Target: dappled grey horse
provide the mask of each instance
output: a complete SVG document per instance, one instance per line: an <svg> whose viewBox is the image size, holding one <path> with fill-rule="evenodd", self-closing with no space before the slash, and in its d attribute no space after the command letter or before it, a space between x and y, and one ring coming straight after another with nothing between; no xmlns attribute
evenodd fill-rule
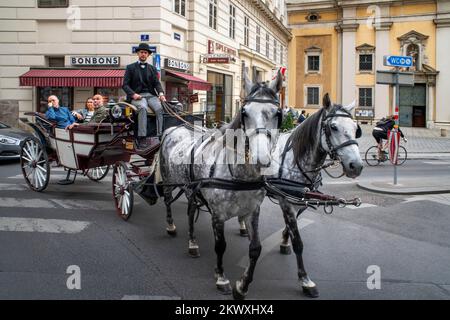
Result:
<svg viewBox="0 0 450 320"><path fill-rule="evenodd" d="M277 94L282 84L282 76L279 72L277 76L270 84L252 84L245 76L246 99L242 108L236 115L231 123L221 129L221 133L226 133L232 130L243 131L246 137L243 149L238 147L228 139L228 134L217 136L211 133L195 132L185 127L179 127L167 130L164 134L159 154L159 162L157 166L164 184L186 184L185 192L189 202L188 208L189 224L189 250L191 254L198 255L198 247L193 232L194 216L200 200L206 206L212 215L212 223L215 239L215 251L217 255L217 263L215 271L217 289L230 294L231 286L223 271L223 257L226 247L224 232L224 222L233 217L243 218L247 225L250 242L249 249L249 265L233 290L234 298L243 298L248 290L261 249L258 228L259 210L266 193L263 187L262 170L271 165L271 151L274 146L274 138L270 132L280 127L282 113L278 103ZM230 188L203 187L199 184L194 191L191 183L210 179L234 182ZM230 152L233 159L245 159L241 162L230 162ZM252 184L257 187L245 191L245 186ZM166 188L164 194L169 196L173 188ZM243 185L244 189L238 189Z"/></svg>
<svg viewBox="0 0 450 320"><path fill-rule="evenodd" d="M352 118L351 114L355 106L354 102L348 106L344 106L332 104L327 93L323 100L323 107L307 119L300 125L292 131L281 134L278 138L276 147L273 152L271 169L274 174L271 178L292 190L299 187L315 191L321 184L321 172L328 153L332 159L339 160L347 177L352 178L358 177L361 173L363 166L359 151L358 144L355 139L360 135L359 128ZM296 215L306 210L306 206L297 208L287 201L285 197L276 196L283 213L286 226L282 236L281 253L290 254L289 236L297 259L298 275L303 291L307 296L315 297L319 295L316 285L310 279L305 270L302 257L303 245L297 224Z"/></svg>

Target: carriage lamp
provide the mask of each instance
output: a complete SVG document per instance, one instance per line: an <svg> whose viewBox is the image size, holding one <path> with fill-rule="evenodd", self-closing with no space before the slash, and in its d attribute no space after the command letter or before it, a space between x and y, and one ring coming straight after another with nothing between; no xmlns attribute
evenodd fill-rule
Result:
<svg viewBox="0 0 450 320"><path fill-rule="evenodd" d="M122 115L122 108L120 106L116 105L111 108L111 114L114 119L119 119Z"/></svg>
<svg viewBox="0 0 450 320"><path fill-rule="evenodd" d="M1 144L14 145L19 145L20 141L21 140L17 139L1 135L0 136L0 142Z"/></svg>

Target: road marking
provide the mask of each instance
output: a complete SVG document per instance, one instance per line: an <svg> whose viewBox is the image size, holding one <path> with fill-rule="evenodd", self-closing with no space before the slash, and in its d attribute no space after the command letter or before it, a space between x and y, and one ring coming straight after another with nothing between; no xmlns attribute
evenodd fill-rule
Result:
<svg viewBox="0 0 450 320"><path fill-rule="evenodd" d="M85 221L76 221L53 219L20 218L4 217L0 217L0 231L21 232L31 232L54 233L63 233L72 234L79 233L88 227L90 223Z"/></svg>
<svg viewBox="0 0 450 320"><path fill-rule="evenodd" d="M414 196L410 198L405 199L404 203L419 201L430 201L450 206L450 194L448 193L446 194L432 194L424 196Z"/></svg>
<svg viewBox="0 0 450 320"><path fill-rule="evenodd" d="M355 184L359 181L356 180L352 181L328 181L328 180L323 183L327 185L346 184Z"/></svg>
<svg viewBox="0 0 450 320"><path fill-rule="evenodd" d="M37 198L33 199L29 199L6 197L0 197L0 207L21 208L49 208L54 209L54 208L75 209L107 210L113 210L113 204L112 200L110 201L90 200L80 199L39 199Z"/></svg>
<svg viewBox="0 0 450 320"><path fill-rule="evenodd" d="M112 194L112 190L109 188L105 188L105 184L96 184L94 181L93 184L89 185L82 184L82 185L76 183L72 185L68 186L66 190L64 190L65 187L55 184L56 185L51 184L47 187L46 192L50 191L51 192L62 192L66 191L71 193L71 195L86 194L97 193L108 194ZM0 191L32 191L27 184L12 184L0 183Z"/></svg>
<svg viewBox="0 0 450 320"><path fill-rule="evenodd" d="M262 250L259 259L261 259L265 256L276 247L279 246L282 238L282 233L285 228L282 228L265 239L261 242ZM300 230L315 222L314 221L306 218L301 218L298 222L298 227ZM244 255L238 262L238 266L245 268L248 266L248 255Z"/></svg>
<svg viewBox="0 0 450 320"><path fill-rule="evenodd" d="M425 164L436 165L449 165L450 163L446 161L433 161L435 162L427 161L422 162Z"/></svg>
<svg viewBox="0 0 450 320"><path fill-rule="evenodd" d="M168 296L154 296L136 295L124 295L121 300L181 300L181 297L175 296L172 297Z"/></svg>
<svg viewBox="0 0 450 320"><path fill-rule="evenodd" d="M65 179L67 175L65 174L54 174L50 173L50 180L61 180ZM19 175L17 175L8 177L8 179L20 179L24 180L24 176L21 174ZM101 182L111 182L112 180L112 176L107 176L100 181ZM90 179L86 176L83 176L82 174L77 174L76 180L83 179ZM71 178L73 178L73 174L72 173Z"/></svg>
<svg viewBox="0 0 450 320"><path fill-rule="evenodd" d="M344 208L355 210L356 209L369 208L374 207L378 207L378 206L373 204L367 203L360 203L362 204L358 207L354 206L351 206L351 205Z"/></svg>
<svg viewBox="0 0 450 320"><path fill-rule="evenodd" d="M12 207L33 208L56 208L55 204L47 200L39 199L28 199L14 198L10 198L0 197L0 207Z"/></svg>

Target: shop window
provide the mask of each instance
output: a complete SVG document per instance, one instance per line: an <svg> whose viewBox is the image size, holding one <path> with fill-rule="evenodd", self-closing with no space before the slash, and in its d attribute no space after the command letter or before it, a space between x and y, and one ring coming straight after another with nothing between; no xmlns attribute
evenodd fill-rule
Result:
<svg viewBox="0 0 450 320"><path fill-rule="evenodd" d="M104 104L106 104L109 102L117 102L125 99L125 94L122 89L118 88L104 88L96 87L94 91L96 93L94 94L99 94L103 96L104 98Z"/></svg>
<svg viewBox="0 0 450 320"><path fill-rule="evenodd" d="M37 87L37 94L38 98L37 112L45 113L48 108L48 98L51 94L57 96L60 102L60 106L65 106L72 110L73 108L73 87Z"/></svg>
<svg viewBox="0 0 450 320"><path fill-rule="evenodd" d="M69 5L69 0L38 0L38 7L41 8L49 8L68 7Z"/></svg>

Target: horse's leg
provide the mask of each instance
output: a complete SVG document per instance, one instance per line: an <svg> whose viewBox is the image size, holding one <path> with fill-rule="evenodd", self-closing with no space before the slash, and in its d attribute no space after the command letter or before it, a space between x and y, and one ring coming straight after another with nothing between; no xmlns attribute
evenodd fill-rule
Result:
<svg viewBox="0 0 450 320"><path fill-rule="evenodd" d="M248 292L248 288L253 279L253 276L257 261L260 255L262 249L259 237L258 225L259 217L259 207L256 212L249 217L247 225L248 227L250 241L249 248L249 258L250 262L240 280L236 282L236 284L233 288L233 298L239 300L243 300Z"/></svg>
<svg viewBox="0 0 450 320"><path fill-rule="evenodd" d="M296 212L290 204L282 202L281 200L280 204L282 205L283 213L286 225L289 233L291 237L292 246L297 259L298 273L299 280L302 286L303 292L307 297L315 298L319 296L318 290L314 282L310 280L308 276L304 267L302 255L303 251L303 244L298 228L296 217Z"/></svg>
<svg viewBox="0 0 450 320"><path fill-rule="evenodd" d="M216 285L219 291L220 291L224 294L231 294L231 288L230 281L225 277L223 267L223 256L226 249L226 243L224 233L224 222L220 219L213 213L212 223L214 232L215 240L215 250L217 257L217 263L215 271Z"/></svg>
<svg viewBox="0 0 450 320"><path fill-rule="evenodd" d="M188 205L188 211L189 231L189 235L188 252L191 257L195 258L200 256L199 251L199 247L197 243L196 239L194 235L194 219L197 207L194 200L193 202L190 198Z"/></svg>
<svg viewBox="0 0 450 320"><path fill-rule="evenodd" d="M280 246L280 253L286 255L290 255L292 251L291 252L291 247L289 241L289 230L287 226L286 226L282 233L282 240Z"/></svg>
<svg viewBox="0 0 450 320"><path fill-rule="evenodd" d="M245 221L243 217L239 216L238 219L239 224L240 228L240 236L244 237L248 237L248 232L247 230Z"/></svg>
<svg viewBox="0 0 450 320"><path fill-rule="evenodd" d="M164 200L166 207L166 217L167 225L166 230L168 234L172 236L176 236L176 227L173 221L171 207L171 202L173 198L172 193L173 189L171 188L165 188L163 189L164 195Z"/></svg>

